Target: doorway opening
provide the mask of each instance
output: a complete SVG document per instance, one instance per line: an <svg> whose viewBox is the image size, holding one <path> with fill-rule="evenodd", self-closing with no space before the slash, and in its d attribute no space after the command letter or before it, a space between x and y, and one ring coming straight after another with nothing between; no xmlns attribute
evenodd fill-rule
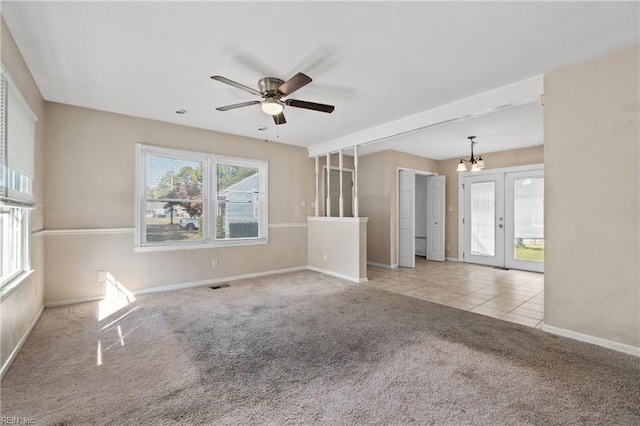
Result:
<svg viewBox="0 0 640 426"><path fill-rule="evenodd" d="M427 260L445 261L445 177L426 172L417 171L412 169L398 169L398 265L404 267L415 267L415 255L424 256Z"/></svg>

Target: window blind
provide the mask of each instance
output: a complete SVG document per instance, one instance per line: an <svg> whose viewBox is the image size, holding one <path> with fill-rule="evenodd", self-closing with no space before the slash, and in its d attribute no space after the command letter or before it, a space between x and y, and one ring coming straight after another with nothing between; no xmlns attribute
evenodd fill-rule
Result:
<svg viewBox="0 0 640 426"><path fill-rule="evenodd" d="M3 67L1 76L0 123L0 204L4 205L26 207L33 207L35 203L33 191L33 183L35 176L35 123L37 119L18 90L6 72Z"/></svg>

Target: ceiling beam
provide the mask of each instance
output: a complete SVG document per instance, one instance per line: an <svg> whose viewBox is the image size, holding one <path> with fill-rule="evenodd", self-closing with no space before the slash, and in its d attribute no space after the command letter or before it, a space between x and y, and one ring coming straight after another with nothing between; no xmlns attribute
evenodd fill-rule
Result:
<svg viewBox="0 0 640 426"><path fill-rule="evenodd" d="M458 121L491 113L501 109L513 107L540 100L540 97L543 93L543 74L534 77L504 86L466 98L429 110L385 124L323 143L312 146L308 148L309 157L314 157L362 145L366 145L409 134Z"/></svg>

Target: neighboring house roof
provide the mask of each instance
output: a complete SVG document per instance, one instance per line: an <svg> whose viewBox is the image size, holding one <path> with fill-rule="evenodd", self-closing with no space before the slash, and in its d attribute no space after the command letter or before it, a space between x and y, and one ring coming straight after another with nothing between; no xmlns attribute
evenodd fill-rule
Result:
<svg viewBox="0 0 640 426"><path fill-rule="evenodd" d="M225 190L226 194L226 198L228 202L246 202L253 201L254 197L258 192L258 172L230 186Z"/></svg>

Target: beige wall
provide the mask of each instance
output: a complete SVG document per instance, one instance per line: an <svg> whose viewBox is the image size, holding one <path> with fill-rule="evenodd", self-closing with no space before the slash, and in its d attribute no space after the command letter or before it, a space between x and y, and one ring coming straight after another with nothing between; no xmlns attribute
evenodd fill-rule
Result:
<svg viewBox="0 0 640 426"><path fill-rule="evenodd" d="M398 168L404 168L427 172L438 173L438 161L397 151L390 150L361 157L359 161L359 182L360 216L369 217L368 230L368 261L391 266L397 266L397 192Z"/></svg>
<svg viewBox="0 0 640 426"><path fill-rule="evenodd" d="M3 296L0 306L0 361L2 366L0 371L4 373L8 360L36 317L43 304L44 265L43 238L42 234L37 234L31 238L31 261L34 272L13 291L8 295ZM11 35L3 19L0 24L1 35L0 59L32 110L38 118L35 131L36 153L36 171L34 187L37 206L31 215L31 225L32 231L38 231L43 228L45 199L43 181L44 183L45 121L45 108L43 99Z"/></svg>
<svg viewBox="0 0 640 426"><path fill-rule="evenodd" d="M310 217L308 221L308 268L356 282L365 282L367 278L367 253L366 249L367 233L367 219L361 218Z"/></svg>
<svg viewBox="0 0 640 426"><path fill-rule="evenodd" d="M97 270L106 270L131 290L142 290L154 287L196 282L307 266L306 209L301 206L301 201L311 204L308 189L308 162L306 149L133 117L46 102L48 154L46 160L46 187L48 202L45 221L47 232L45 245L47 271L45 299L47 303L98 297L104 293L103 285L97 282ZM134 252L135 202L135 146L137 142L269 161L269 224L269 241L268 245L152 252ZM95 229L114 229L125 228L117 233L96 233ZM66 231L79 229L93 230L82 235ZM214 269L210 264L216 258L219 266Z"/></svg>
<svg viewBox="0 0 640 426"><path fill-rule="evenodd" d="M359 157L358 178L359 216L370 218L367 224L367 249L368 261L391 266L390 247L390 217L389 202L391 186L389 182L391 175L390 167L391 161L391 151L386 151Z"/></svg>
<svg viewBox="0 0 640 426"><path fill-rule="evenodd" d="M458 258L458 190L459 184L456 170L459 159L455 159L440 161L439 168L441 174L446 176L446 239L445 244L446 252L446 256L454 259ZM544 160L543 156L544 152L543 145L533 147L483 154L486 166L485 170L533 164L541 164Z"/></svg>
<svg viewBox="0 0 640 426"><path fill-rule="evenodd" d="M640 46L636 45L578 65L553 71L545 75L545 105L544 110L545 154L545 325L581 333L640 348L640 132L639 125L640 103Z"/></svg>

